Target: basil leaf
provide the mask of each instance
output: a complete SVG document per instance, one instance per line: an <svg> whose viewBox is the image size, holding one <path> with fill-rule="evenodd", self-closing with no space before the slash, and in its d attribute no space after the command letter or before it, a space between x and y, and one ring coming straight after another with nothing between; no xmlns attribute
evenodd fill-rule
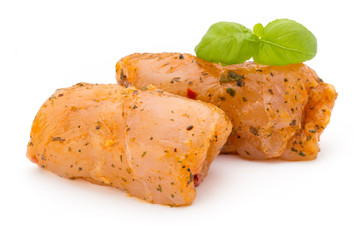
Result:
<svg viewBox="0 0 360 240"><path fill-rule="evenodd" d="M317 41L314 35L302 25L293 20L285 19L278 19L271 22L261 31L261 27L257 24L255 27L254 32L261 37L258 45L258 49L253 58L256 63L270 65L283 65L299 63L312 59L316 55L317 49Z"/></svg>
<svg viewBox="0 0 360 240"><path fill-rule="evenodd" d="M264 29L262 24L261 23L257 23L259 24L254 25L253 30L254 34L260 38L261 37L262 37L264 33Z"/></svg>
<svg viewBox="0 0 360 240"><path fill-rule="evenodd" d="M204 36L200 42L195 48L195 52L198 57L207 61L211 62L220 63L224 65L234 64L241 63L251 58L256 52L258 45L258 37L253 34L251 30L247 28L240 24L231 22L219 22L212 25Z"/></svg>

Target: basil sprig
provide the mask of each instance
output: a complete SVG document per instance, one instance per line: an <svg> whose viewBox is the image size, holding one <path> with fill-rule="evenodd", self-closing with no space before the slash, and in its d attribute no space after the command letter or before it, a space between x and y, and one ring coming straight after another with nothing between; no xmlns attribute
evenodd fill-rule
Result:
<svg viewBox="0 0 360 240"><path fill-rule="evenodd" d="M219 22L212 25L195 49L197 57L211 62L220 63L224 65L241 63L253 57L253 59L256 63L270 65L283 65L299 63L312 59L316 55L317 49L317 41L314 35L302 25L293 20L285 19L278 19L271 22L264 27L259 23L253 27L253 32L249 29L239 24L230 22Z"/></svg>
<svg viewBox="0 0 360 240"><path fill-rule="evenodd" d="M260 39L257 51L253 57L254 61L260 64L275 65L285 65L303 62L311 59L316 55L317 49L317 41L314 35L302 25L293 20L285 19L279 19L269 23L263 28L261 24L255 24L253 31Z"/></svg>
<svg viewBox="0 0 360 240"><path fill-rule="evenodd" d="M250 58L256 53L259 40L257 36L253 34L251 30L247 28L240 24L231 22L219 22L212 25L204 36L199 44L195 47L195 51L197 56L198 57L211 62L220 62L224 65L234 64L246 61Z"/></svg>

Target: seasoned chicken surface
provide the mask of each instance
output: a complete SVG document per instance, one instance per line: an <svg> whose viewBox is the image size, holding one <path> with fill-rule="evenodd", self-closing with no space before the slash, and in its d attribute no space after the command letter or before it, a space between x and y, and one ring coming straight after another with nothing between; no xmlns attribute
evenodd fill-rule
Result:
<svg viewBox="0 0 360 240"><path fill-rule="evenodd" d="M333 86L322 81L312 69L303 64L298 64L282 66L269 66L248 62L241 64L223 66L205 61L189 54L171 53L147 53L141 54L137 53L122 58L116 65L116 77L119 84L126 86L132 85L139 88L152 84L164 91L214 104L224 110L231 120L233 125L233 130L223 151L230 153L237 152L241 157L251 159L270 159L274 158L286 160L308 160L315 159L319 151L318 141L321 134L329 122L331 113L337 94Z"/></svg>
<svg viewBox="0 0 360 240"><path fill-rule="evenodd" d="M222 110L210 104L192 100L166 93L150 85L146 90L137 90L133 88L124 88L117 84L109 85L96 85L81 83L72 87L58 90L44 103L35 117L31 131L31 139L28 145L27 156L31 161L63 177L84 179L94 183L112 186L126 191L131 195L153 203L168 204L173 206L190 205L196 195L195 187L205 178L212 160L216 157L231 131L232 127L230 122Z"/></svg>

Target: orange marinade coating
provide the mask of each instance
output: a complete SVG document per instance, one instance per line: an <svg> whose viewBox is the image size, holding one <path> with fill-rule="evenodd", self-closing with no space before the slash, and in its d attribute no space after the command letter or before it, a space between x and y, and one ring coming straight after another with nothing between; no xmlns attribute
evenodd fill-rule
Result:
<svg viewBox="0 0 360 240"><path fill-rule="evenodd" d="M94 183L111 186L124 190L131 195L153 203L166 204L173 206L190 205L195 198L196 194L195 188L206 176L211 162L217 156L231 131L231 123L222 110L210 104L191 100L164 92L152 86L145 90L138 90L134 88L124 88L117 84L106 85L102 84L97 85L81 83L71 87L57 90L41 107L34 120L31 131L31 137L27 151L27 157L34 163L63 177L70 178L80 178Z"/></svg>
<svg viewBox="0 0 360 240"><path fill-rule="evenodd" d="M319 151L318 142L321 134L329 122L331 113L337 94L334 87L330 84L324 83L311 68L302 63L283 66L274 66L260 65L253 62L224 66L206 61L189 54L171 53L135 53L121 59L116 65L116 77L119 84L126 86L132 85L139 88L152 84L164 91L214 104L224 110L233 124L233 131L223 149L225 153L238 153L241 157L249 159L311 160L316 158Z"/></svg>

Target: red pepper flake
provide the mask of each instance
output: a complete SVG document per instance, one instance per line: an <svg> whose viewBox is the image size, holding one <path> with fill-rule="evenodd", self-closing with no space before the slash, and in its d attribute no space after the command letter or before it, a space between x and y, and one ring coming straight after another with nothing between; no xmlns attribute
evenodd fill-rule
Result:
<svg viewBox="0 0 360 240"><path fill-rule="evenodd" d="M34 164L38 163L38 160L34 157L32 157L31 160L31 162L36 163Z"/></svg>
<svg viewBox="0 0 360 240"><path fill-rule="evenodd" d="M197 97L197 93L196 93L189 88L187 90L187 98L195 100Z"/></svg>
<svg viewBox="0 0 360 240"><path fill-rule="evenodd" d="M199 186L201 182L201 180L199 174L195 174L193 178L195 187Z"/></svg>

